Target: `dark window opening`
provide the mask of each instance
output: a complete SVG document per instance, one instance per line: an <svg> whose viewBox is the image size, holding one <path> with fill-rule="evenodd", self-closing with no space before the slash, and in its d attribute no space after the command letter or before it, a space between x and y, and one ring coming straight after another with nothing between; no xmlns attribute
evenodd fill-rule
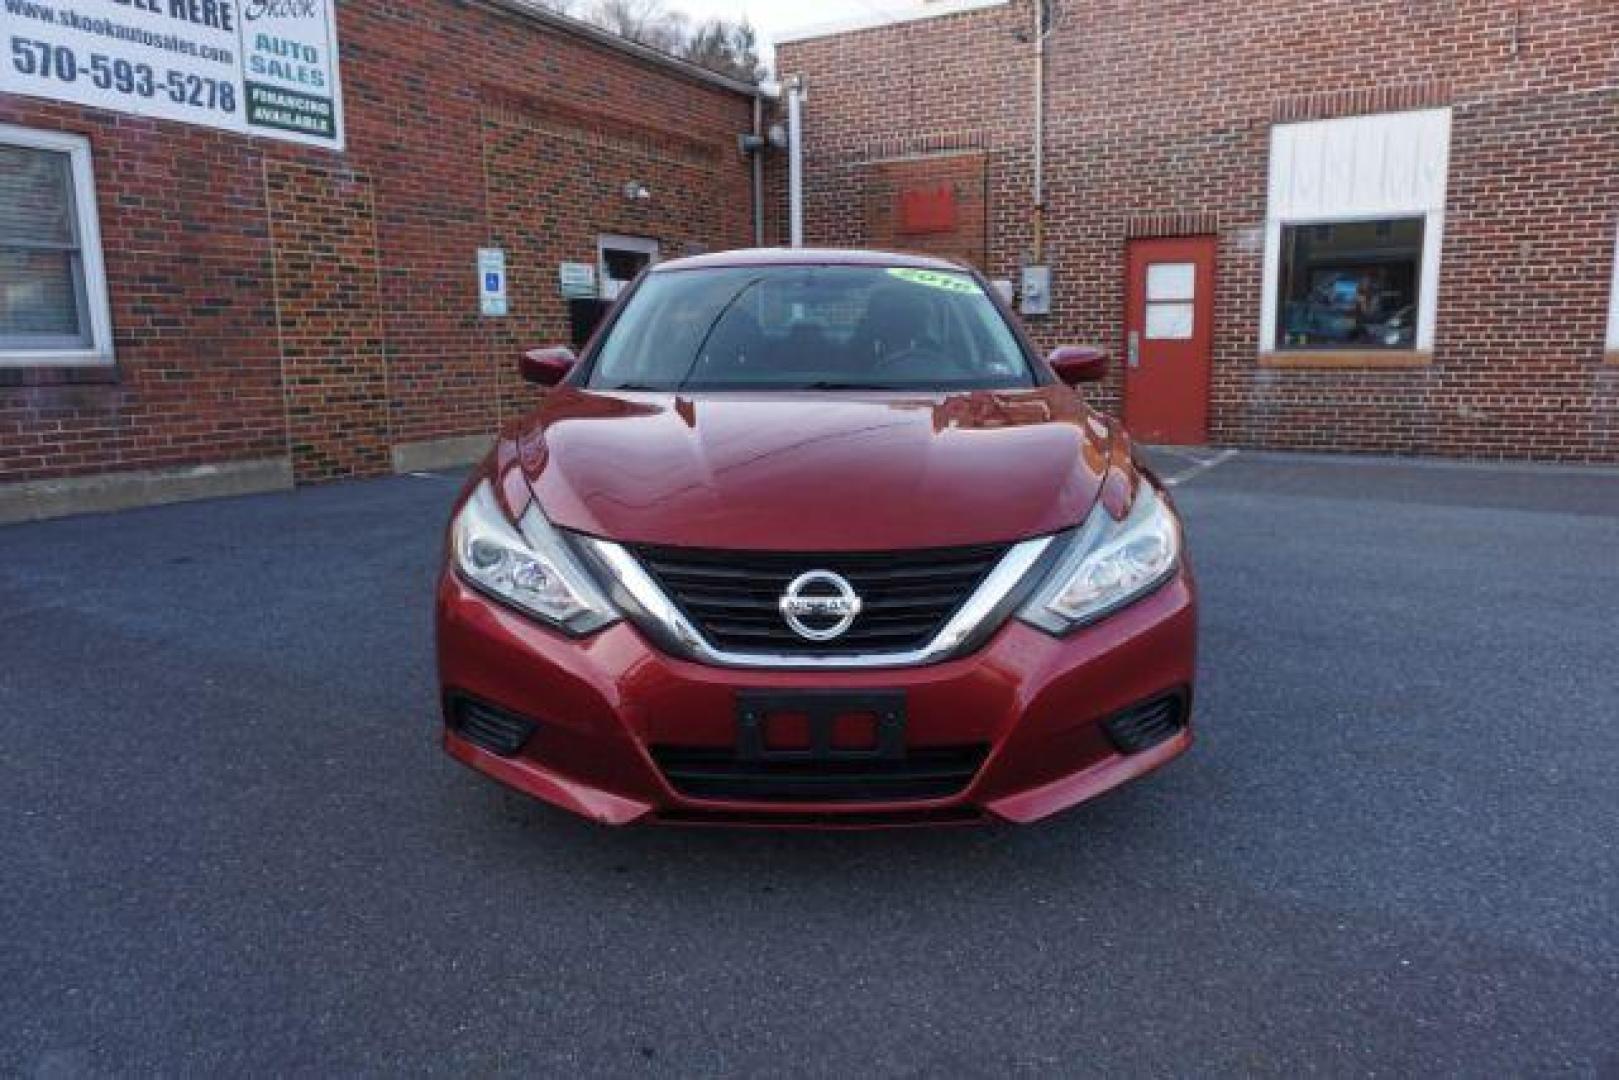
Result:
<svg viewBox="0 0 1619 1080"><path fill-rule="evenodd" d="M622 293L640 274L657 260L658 245L656 241L644 238L604 236L599 239L600 297L607 300L617 300Z"/></svg>
<svg viewBox="0 0 1619 1080"><path fill-rule="evenodd" d="M621 281L632 281L650 264L651 258L649 254L644 252L621 250L609 248L604 250L602 258L609 277Z"/></svg>
<svg viewBox="0 0 1619 1080"><path fill-rule="evenodd" d="M1278 342L1280 349L1341 348L1366 349L1415 349L1425 221L1421 217L1363 222L1286 225L1282 226Z"/></svg>

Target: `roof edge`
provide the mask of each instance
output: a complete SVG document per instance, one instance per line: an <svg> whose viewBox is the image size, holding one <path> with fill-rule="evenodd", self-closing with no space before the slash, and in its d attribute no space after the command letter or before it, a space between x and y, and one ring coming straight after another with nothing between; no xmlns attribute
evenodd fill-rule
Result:
<svg viewBox="0 0 1619 1080"><path fill-rule="evenodd" d="M965 14L1008 5L1012 0L936 0L926 6L910 12L881 13L873 12L845 19L810 25L794 30L783 31L772 36L772 44L779 46L860 31Z"/></svg>
<svg viewBox="0 0 1619 1080"><path fill-rule="evenodd" d="M744 82L673 55L620 36L602 28L542 7L533 0L473 0L481 5L544 24L561 32L647 62L695 80L751 98L772 98L776 96L767 86Z"/></svg>

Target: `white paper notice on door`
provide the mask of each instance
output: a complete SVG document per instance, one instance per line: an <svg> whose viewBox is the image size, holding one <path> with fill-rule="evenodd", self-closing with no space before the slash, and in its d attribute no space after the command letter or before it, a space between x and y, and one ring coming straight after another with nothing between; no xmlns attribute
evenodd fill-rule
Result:
<svg viewBox="0 0 1619 1080"><path fill-rule="evenodd" d="M1148 303L1146 307L1145 337L1150 340L1188 340L1193 337L1195 320L1193 303L1173 303Z"/></svg>

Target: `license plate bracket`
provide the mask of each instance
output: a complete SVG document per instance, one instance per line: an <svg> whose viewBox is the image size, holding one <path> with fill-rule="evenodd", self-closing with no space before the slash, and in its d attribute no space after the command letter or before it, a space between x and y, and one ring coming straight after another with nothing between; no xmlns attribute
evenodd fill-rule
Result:
<svg viewBox="0 0 1619 1080"><path fill-rule="evenodd" d="M737 755L741 761L772 762L825 762L896 761L905 758L906 698L903 690L850 691L832 690L794 690L790 691L741 691L736 695ZM808 746L789 748L770 747L768 733L770 718L785 714L800 714L808 719ZM840 717L868 714L874 718L875 738L872 747L853 748L834 745L834 726Z"/></svg>

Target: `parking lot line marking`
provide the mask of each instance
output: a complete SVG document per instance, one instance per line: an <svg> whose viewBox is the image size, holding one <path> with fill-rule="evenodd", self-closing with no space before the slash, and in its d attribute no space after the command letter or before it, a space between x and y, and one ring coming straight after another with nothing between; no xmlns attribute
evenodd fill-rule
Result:
<svg viewBox="0 0 1619 1080"><path fill-rule="evenodd" d="M1240 451L1234 448L1223 451L1211 458L1200 462L1193 467L1175 476L1165 479L1164 483L1171 487L1178 487L1225 463L1238 455Z"/></svg>

